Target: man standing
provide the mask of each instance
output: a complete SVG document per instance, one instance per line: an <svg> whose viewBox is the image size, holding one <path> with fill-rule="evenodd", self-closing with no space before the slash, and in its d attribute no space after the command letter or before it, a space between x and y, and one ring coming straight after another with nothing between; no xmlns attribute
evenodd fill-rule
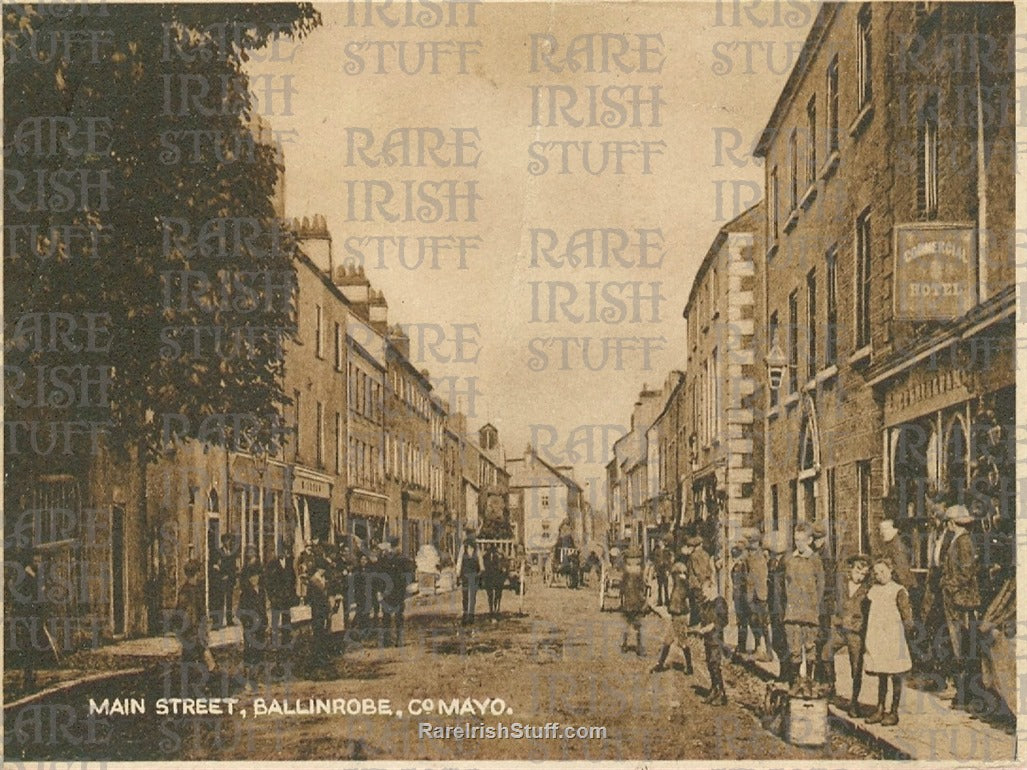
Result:
<svg viewBox="0 0 1027 770"><path fill-rule="evenodd" d="M973 680L979 673L979 653L976 638L977 612L981 601L979 593L977 555L976 548L966 526L972 523L973 518L965 506L953 505L946 510L946 517L952 537L942 565L941 586L943 607L954 655L956 687L956 695L951 704L952 709L967 710L967 690L976 684Z"/></svg>
<svg viewBox="0 0 1027 770"><path fill-rule="evenodd" d="M685 659L684 672L692 676L693 668L691 649L688 636L689 616L689 599L687 559L690 551L686 545L680 549L679 556L673 563L670 569L671 590L668 605L669 618L663 644L657 664L651 670L652 674L666 670L666 660L674 644L680 648Z"/></svg>
<svg viewBox="0 0 1027 770"><path fill-rule="evenodd" d="M784 622L786 607L785 584L785 561L787 550L787 543L783 532L779 531L765 535L765 546L770 555L768 562L768 609L772 638L772 647L779 664L778 681L786 682L791 681L789 646Z"/></svg>
<svg viewBox="0 0 1027 770"><path fill-rule="evenodd" d="M754 650L758 661L765 662L772 661L769 625L768 598L768 561L758 535L753 535L748 544L748 553L746 559L746 592L750 615L750 624L754 639ZM759 650L761 638L764 644L763 650Z"/></svg>
<svg viewBox="0 0 1027 770"><path fill-rule="evenodd" d="M287 554L285 543L279 542L277 556L268 561L265 570L265 588L271 613L271 647L289 646L291 626L291 609L297 601L296 586L296 575L291 559Z"/></svg>
<svg viewBox="0 0 1027 770"><path fill-rule="evenodd" d="M811 676L815 667L816 646L824 588L824 573L821 558L812 550L812 531L806 524L799 524L794 531L795 550L786 557L784 565L785 589L785 613L784 620L790 657L790 682L793 686L793 695L804 694L808 697L812 697L812 685ZM803 658L806 663L805 677L800 687L797 678Z"/></svg>
<svg viewBox="0 0 1027 770"><path fill-rule="evenodd" d="M743 557L745 553L745 542L739 542L731 548L730 552L732 561L730 572L731 578L731 590L736 622L736 644L733 656L734 661L740 660L747 652L748 633L751 616L748 598L747 560Z"/></svg>
<svg viewBox="0 0 1027 770"><path fill-rule="evenodd" d="M673 555L663 540L659 539L656 543L652 559L654 566L657 588L657 606L666 606L669 600L669 574L673 559Z"/></svg>
<svg viewBox="0 0 1027 770"><path fill-rule="evenodd" d="M481 576L484 571L483 558L473 535L467 535L456 566L457 579L462 589L462 611L461 626L473 626L474 622L476 606L476 598Z"/></svg>
<svg viewBox="0 0 1027 770"><path fill-rule="evenodd" d="M212 610L215 630L223 625L230 625L235 623L233 611L233 594L237 577L238 566L236 550L233 544L234 537L230 534L226 533L221 536L221 545L213 559L214 603Z"/></svg>
<svg viewBox="0 0 1027 770"><path fill-rule="evenodd" d="M399 542L398 537L390 537L387 543L383 543L383 552L379 559L379 565L386 579L383 587L382 606L384 625L384 645L402 647L404 642L404 616L407 586L414 581L417 567L412 560L402 555L398 550Z"/></svg>

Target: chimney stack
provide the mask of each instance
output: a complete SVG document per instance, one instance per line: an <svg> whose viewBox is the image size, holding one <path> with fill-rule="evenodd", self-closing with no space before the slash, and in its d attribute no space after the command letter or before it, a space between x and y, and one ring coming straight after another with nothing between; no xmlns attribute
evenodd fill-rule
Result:
<svg viewBox="0 0 1027 770"><path fill-rule="evenodd" d="M365 275L363 268L349 261L338 268L334 273L334 282L352 306L353 313L366 322L370 322L370 299L371 293L370 282Z"/></svg>
<svg viewBox="0 0 1027 770"><path fill-rule="evenodd" d="M331 246L331 237L328 231L325 216L316 213L312 218L306 217L293 219L292 225L298 239L300 248L323 273L331 279L334 268Z"/></svg>

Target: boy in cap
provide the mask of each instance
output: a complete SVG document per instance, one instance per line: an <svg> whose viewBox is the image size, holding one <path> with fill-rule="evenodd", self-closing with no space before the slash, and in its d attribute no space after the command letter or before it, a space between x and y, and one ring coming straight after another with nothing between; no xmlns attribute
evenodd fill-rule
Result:
<svg viewBox="0 0 1027 770"><path fill-rule="evenodd" d="M830 635L822 650L822 664L832 697L836 693L834 658L838 651L847 647L852 678L851 699L846 709L851 716L860 716L858 701L862 683L863 639L866 628L866 602L869 585L868 580L871 564L867 556L855 553L846 560L847 570L845 574L839 573L834 590L835 598Z"/></svg>
<svg viewBox="0 0 1027 770"><path fill-rule="evenodd" d="M651 673L666 671L665 663L673 645L680 647L685 660L683 671L690 676L693 672L691 649L687 637L689 621L689 606L687 572L687 559L689 551L688 546L683 546L670 568L670 594L667 609L670 616L664 641L657 664L651 669Z"/></svg>
<svg viewBox="0 0 1027 770"><path fill-rule="evenodd" d="M712 579L704 582L701 589L702 603L699 609L699 623L694 632L702 636L707 666L711 684L710 692L703 702L712 705L726 705L727 701L721 668L724 629L728 619L728 610L726 602L718 593L716 582Z"/></svg>
<svg viewBox="0 0 1027 770"><path fill-rule="evenodd" d="M973 684L978 689L980 684L970 681L980 675L978 644L972 643L977 621L977 613L981 600L978 581L977 551L972 538L966 527L975 520L964 505L952 505L946 511L946 518L952 538L944 555L940 583L943 608L954 655L956 695L951 704L952 709L968 710L968 691Z"/></svg>
<svg viewBox="0 0 1027 770"><path fill-rule="evenodd" d="M820 611L824 590L824 574L821 559L812 549L812 530L807 526L801 523L794 531L795 549L784 560L785 596L785 610L784 621L790 657L789 680L795 695L800 688L807 697L812 697L812 686L811 677L815 663L816 643L820 617ZM803 658L806 663L805 681L798 683L797 678Z"/></svg>
<svg viewBox="0 0 1027 770"><path fill-rule="evenodd" d="M695 534L687 539L686 544L690 549L687 565L688 569L688 581L690 596L690 601L692 605L691 621L694 626L698 621L698 613L702 600L702 587L707 580L713 579L714 571L712 558L703 546L703 539Z"/></svg>
<svg viewBox="0 0 1027 770"><path fill-rule="evenodd" d="M784 565L787 545L783 532L775 532L766 534L764 544L770 555L768 562L768 608L769 620L772 637L772 647L779 664L778 681L788 682L791 677L789 669L790 661L788 642L784 621L786 600L785 593L785 570Z"/></svg>

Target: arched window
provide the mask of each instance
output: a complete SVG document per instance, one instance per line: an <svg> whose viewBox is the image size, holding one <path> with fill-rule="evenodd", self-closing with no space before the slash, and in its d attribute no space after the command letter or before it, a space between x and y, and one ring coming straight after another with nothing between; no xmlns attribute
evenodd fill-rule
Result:
<svg viewBox="0 0 1027 770"><path fill-rule="evenodd" d="M216 489L212 488L208 491L207 500L207 510L210 512L219 512L219 497Z"/></svg>
<svg viewBox="0 0 1027 770"><path fill-rule="evenodd" d="M943 472L942 476L946 491L954 501L962 501L964 496L967 482L967 431L961 415L955 415L947 428L944 449Z"/></svg>

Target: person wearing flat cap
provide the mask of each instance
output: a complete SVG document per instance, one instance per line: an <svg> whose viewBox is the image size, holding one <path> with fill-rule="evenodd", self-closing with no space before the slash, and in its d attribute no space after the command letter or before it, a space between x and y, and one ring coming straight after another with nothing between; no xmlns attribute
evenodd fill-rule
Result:
<svg viewBox="0 0 1027 770"><path fill-rule="evenodd" d="M820 608L819 630L817 635L816 644L815 660L819 661L823 660L822 654L830 636L834 606L834 592L833 587L836 580L836 564L828 544L827 528L822 522L818 521L812 525L812 547L815 553L820 557L824 574L824 584L825 588ZM830 685L834 680L833 673L828 671L827 666L818 665L815 670L815 678L818 682Z"/></svg>
<svg viewBox="0 0 1027 770"><path fill-rule="evenodd" d="M978 583L978 555L972 538L966 527L973 522L973 517L964 505L952 505L946 511L947 526L952 533L952 539L944 555L940 584L944 611L954 655L956 687L956 695L951 704L952 709L968 710L967 695L980 671L978 644L972 643L977 621L977 613L981 600Z"/></svg>

